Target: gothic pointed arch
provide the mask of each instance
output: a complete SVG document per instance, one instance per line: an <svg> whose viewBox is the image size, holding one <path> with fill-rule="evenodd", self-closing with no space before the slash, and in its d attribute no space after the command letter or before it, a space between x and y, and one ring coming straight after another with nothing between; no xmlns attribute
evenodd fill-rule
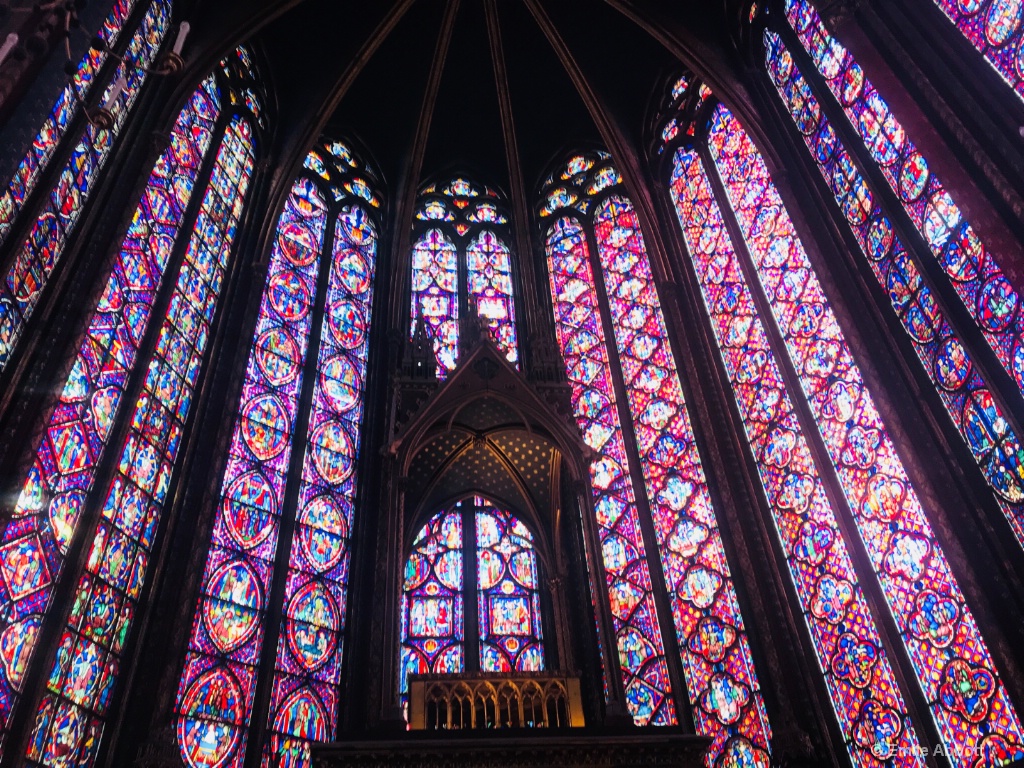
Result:
<svg viewBox="0 0 1024 768"><path fill-rule="evenodd" d="M575 483L586 477L586 463L579 458L583 445L558 391L537 389L516 370L481 318L476 326L463 322L463 349L458 368L404 420L388 446L403 488L401 562L432 562L431 568L413 573L408 565L396 586L403 596L398 639L402 649L395 683L404 702L409 673L532 671L561 668L569 638L544 638L553 612L565 611L564 596L555 582L571 568L564 548L577 524L562 512L563 478ZM412 604L446 590L450 634L411 634ZM515 549L530 561L519 579L510 560L502 567L511 580L475 578L476 570L465 563L493 562L497 574L497 555L484 553L494 545L510 559ZM469 574L462 580L437 574L438 558L451 560L456 572ZM457 536L464 543L445 556L443 542ZM504 584L512 601L503 604L494 590Z"/></svg>
<svg viewBox="0 0 1024 768"><path fill-rule="evenodd" d="M323 139L307 155L278 218L244 384L220 489L220 499L177 699L177 738L181 758L191 765L243 765L248 750L273 760L308 762L311 743L329 738L336 728L342 667L351 537L358 486L358 466L382 202L379 177L342 141ZM268 733L262 744L249 744L253 729Z"/></svg>
<svg viewBox="0 0 1024 768"><path fill-rule="evenodd" d="M992 697L1007 696L994 663L886 429L760 153L739 122L705 85L685 73L674 85L659 142L673 202L719 348L787 560L852 760L869 765L882 752L900 754L919 739L909 713L925 704L947 749L965 751L1020 744L1018 717L999 720L1005 732L995 735L986 726L976 731L973 719L940 691L964 669L962 662L983 670ZM901 629L902 652L885 652L868 589L856 585L877 578L885 605ZM852 645L873 649L878 660L856 696L847 695L848 667L842 663ZM821 611L823 594L842 584L841 616L860 613L859 633L845 634L852 622L832 620ZM949 600L944 638L923 631L920 621L935 619L932 594ZM892 669L905 665L900 653L907 655L920 688L901 687ZM864 724L883 711L888 713L888 728L869 730ZM912 540L927 549L927 557L914 556L902 545ZM824 488L837 481L843 499L832 501ZM866 572L856 552L863 546L873 567ZM853 522L857 539L844 532L847 518ZM810 129L818 113L803 111ZM927 670L943 668L938 678ZM853 194L849 202L867 199Z"/></svg>
<svg viewBox="0 0 1024 768"><path fill-rule="evenodd" d="M208 341L255 166L262 99L253 89L254 74L248 52L241 48L221 63L192 94L172 128L170 145L158 159L92 313L89 325L3 536L5 623L4 729L15 716L32 723L25 758L30 765L54 765L71 755L83 766L95 764L111 700L117 689L120 660L146 583L147 570ZM57 643L57 656L50 674L40 676L40 642ZM57 585L74 581L72 610L50 604ZM25 681L43 679L43 692L25 691ZM143 344L149 324L156 330L155 346ZM159 296L167 303L164 317L154 315ZM127 395L134 383L141 386L133 406ZM86 552L82 572L67 571ZM111 478L100 469L112 463L118 468ZM107 483L105 494L98 495L97 481ZM251 95L248 103L237 96L244 89Z"/></svg>
<svg viewBox="0 0 1024 768"><path fill-rule="evenodd" d="M477 494L438 510L416 533L404 569L400 674L400 692L406 697L410 674L456 674L466 670L498 673L543 671L545 667L544 640L539 572L533 534L513 512Z"/></svg>
<svg viewBox="0 0 1024 768"><path fill-rule="evenodd" d="M674 630L697 727L713 739L712 754L727 760L741 754L766 756L771 733L739 606L679 380L679 376L639 222L611 156L600 150L570 156L546 179L538 208L544 235L556 329L573 393L574 414L587 442L597 456L591 467L595 510L600 528L608 593L615 619L627 698L635 721L642 723L672 723L677 718L667 667L665 633ZM727 658L726 672L718 667Z"/></svg>

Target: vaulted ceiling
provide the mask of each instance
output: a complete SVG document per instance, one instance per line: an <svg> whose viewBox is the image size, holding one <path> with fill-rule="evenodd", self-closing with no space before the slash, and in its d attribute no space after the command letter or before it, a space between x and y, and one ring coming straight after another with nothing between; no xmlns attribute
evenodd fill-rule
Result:
<svg viewBox="0 0 1024 768"><path fill-rule="evenodd" d="M737 67L729 30L736 29L740 3L733 0L556 0L375 0L371 2L328 0L187 0L176 3L176 16L192 23L190 71L183 81L183 91L232 46L246 41L263 54L264 73L276 102L276 126L272 140L282 160L279 172L288 177L308 146L321 131L353 138L364 146L392 189L407 188L426 178L458 170L470 172L481 181L508 190L516 186L508 171L513 157L527 194L532 194L553 157L573 146L608 143L606 121L634 146L641 146L653 97L673 73L685 64L741 103L746 100L731 74Z"/></svg>

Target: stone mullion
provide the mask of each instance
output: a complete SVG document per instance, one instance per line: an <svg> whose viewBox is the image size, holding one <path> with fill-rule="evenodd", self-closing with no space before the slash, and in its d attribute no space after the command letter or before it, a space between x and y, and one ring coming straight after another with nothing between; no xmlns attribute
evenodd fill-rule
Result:
<svg viewBox="0 0 1024 768"><path fill-rule="evenodd" d="M451 225L440 225L439 229L455 244L456 252L456 301L460 320L458 337L456 347L456 368L466 350L467 339L463 338L462 329L464 324L463 320L470 320L468 280L467 247L470 242L471 232L467 232L466 236L460 236ZM412 272L408 267L405 272ZM411 306L411 301L406 304Z"/></svg>
<svg viewBox="0 0 1024 768"><path fill-rule="evenodd" d="M118 465L120 450L130 430L133 406L141 393L160 333L197 218L230 117L222 113L213 133L211 142L195 179L194 191L184 212L173 251L163 272L158 294L120 401L121 406L103 448L103 455L97 463L92 486L82 506L82 514L64 560L63 572L53 592L37 638L36 652L22 688L22 697L12 716L9 731L12 737L0 760L0 767L15 766L25 753L35 712L45 693L48 673L54 664L62 629L66 625L79 576L86 563L102 512L103 502Z"/></svg>
<svg viewBox="0 0 1024 768"><path fill-rule="evenodd" d="M480 633L478 607L478 583L476 517L477 507L474 499L462 501L461 517L462 539L463 583L462 587L463 603L464 658L465 668L468 673L476 673L481 671L480 656Z"/></svg>
<svg viewBox="0 0 1024 768"><path fill-rule="evenodd" d="M637 441L620 359L599 247L594 235L592 222L584 225L590 258L590 263L605 341L618 417L627 459L627 471L630 476L651 583L651 595L654 602L678 720L686 732L691 733L695 731L673 613L669 600L669 591L662 566L659 547L645 481L645 475ZM603 597L607 603L607 588Z"/></svg>
<svg viewBox="0 0 1024 768"><path fill-rule="evenodd" d="M799 375L792 361L739 224L735 217L726 189L705 140L697 149L734 248L737 261L756 308L800 426L809 447L824 490L835 513L835 518L858 574L861 587L876 623L881 641L892 663L894 677L900 686L910 719L918 729L918 734L930 745L943 744L936 727L910 659L903 644L898 626L890 611L865 545L861 538L836 470L803 390Z"/></svg>
<svg viewBox="0 0 1024 768"><path fill-rule="evenodd" d="M819 669L807 660L816 657L802 616L792 609L800 604L791 578L785 571L785 555L772 521L754 459L707 313L702 311L701 289L686 249L666 183L649 180L669 260L669 274L658 284L668 332L692 419L695 438L703 463L744 620L773 733L773 753L782 760L813 759L823 764L846 750Z"/></svg>

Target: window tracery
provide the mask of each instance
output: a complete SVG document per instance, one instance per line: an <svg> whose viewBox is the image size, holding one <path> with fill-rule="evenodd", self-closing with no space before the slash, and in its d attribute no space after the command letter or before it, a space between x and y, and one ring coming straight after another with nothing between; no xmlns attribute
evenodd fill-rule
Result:
<svg viewBox="0 0 1024 768"><path fill-rule="evenodd" d="M371 187L374 177L341 142L329 141L309 152L280 215L230 448L191 637L178 694L177 737L182 758L191 766L239 766L245 759L253 717L266 717L269 734L261 747L264 759L298 767L310 765L309 743L329 739L336 729L349 563L349 542L357 489L355 469L360 443L378 228L370 211L381 206ZM265 643L274 584L283 580L283 615L275 650ZM313 391L300 473L291 470L298 460L294 432L309 388ZM259 682L270 686L269 713L253 712ZM287 570L274 573L280 546L289 547ZM296 510L286 505L290 483L299 482ZM325 269L328 281L324 297L317 294ZM294 531L291 540L281 541L282 529Z"/></svg>
<svg viewBox="0 0 1024 768"><path fill-rule="evenodd" d="M401 632L400 689L403 698L407 695L409 674L456 674L468 668L485 672L544 671L543 628L539 591L538 566L532 533L516 516L481 497L472 497L434 515L417 534L405 566L402 601ZM467 659L467 608L476 610L478 657Z"/></svg>
<svg viewBox="0 0 1024 768"><path fill-rule="evenodd" d="M5 618L0 643L5 674L0 684L5 727L14 709L58 580L75 576L62 574L69 549L88 532L79 528L99 463L120 411L119 405L139 361L140 347L185 220L204 156L216 146L216 154L171 296L120 454L118 472L109 487L75 595L34 725L25 760L31 765L62 766L71 754L80 766L93 765L119 670L120 654L131 626L188 413L254 165L254 138L248 110L224 109L223 98L242 77L210 77L193 93L172 130L171 144L156 163L101 296L0 545L0 570L4 575Z"/></svg>
<svg viewBox="0 0 1024 768"><path fill-rule="evenodd" d="M458 363L459 319L473 306L510 362L517 366L519 357L509 236L508 218L503 201L495 190L457 177L446 185L431 184L422 190L415 218L412 263L412 289L411 336L415 334L421 319L437 356L439 378L446 378Z"/></svg>
<svg viewBox="0 0 1024 768"><path fill-rule="evenodd" d="M589 446L601 455L592 468L596 512L601 533L604 561L626 679L626 692L635 719L641 722L673 722L674 709L659 710L652 689L672 704L651 581L635 494L645 493L698 731L714 737L709 760L766 760L771 733L730 573L689 418L637 214L621 190L622 178L605 153L588 153L572 157L561 172L549 179L540 217L560 216L548 230L547 247L557 332L573 390L575 414ZM610 357L614 350L622 373L625 411L618 416ZM634 439L643 478L630 478L626 439ZM606 345L600 303L606 298L614 349ZM629 433L622 435L619 418L628 418ZM574 199L573 208L562 207L562 201ZM591 236L597 259L590 259ZM595 280L594 268L600 267L600 281Z"/></svg>
<svg viewBox="0 0 1024 768"><path fill-rule="evenodd" d="M975 622L883 424L761 156L732 113L711 99L707 108L687 116L696 122L695 140L672 143L672 196L775 521L852 759L859 765L876 765L898 753L910 754L917 746L898 688L856 582L851 566L842 551L847 545L834 518L847 510L831 510L804 442L811 440L794 414L775 354L789 359L865 549L885 600L949 754L968 766L977 754L1011 754L1022 747L1019 722ZM775 322L783 347L775 352L763 324ZM762 319L750 286L763 291L769 319ZM971 685L970 705L954 690L970 679ZM738 246L732 239L726 217L743 237Z"/></svg>

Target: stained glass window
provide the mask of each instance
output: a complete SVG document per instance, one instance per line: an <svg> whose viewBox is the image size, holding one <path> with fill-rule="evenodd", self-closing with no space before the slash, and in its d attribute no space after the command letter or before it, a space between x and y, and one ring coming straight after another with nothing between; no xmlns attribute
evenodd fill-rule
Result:
<svg viewBox="0 0 1024 768"><path fill-rule="evenodd" d="M993 489L1020 542L1024 545L1024 448L967 349L945 315L862 174L830 124L819 103L778 33L766 30L766 66L860 246L860 250L889 299L946 408Z"/></svg>
<svg viewBox="0 0 1024 768"><path fill-rule="evenodd" d="M621 188L622 179L607 157L572 157L559 177L577 189L574 194L590 211L597 261L593 266L582 226L565 216L548 233L548 249L558 332L574 392L576 414L590 447L616 460L593 476L596 494L609 466L630 483L623 439L618 429L608 358L612 351L605 348L599 305L601 298L591 270L599 265L617 362L622 372L629 421L642 471L643 482L682 657L683 668L698 731L714 737L708 760L749 758L767 761L770 730L738 604L697 449L637 215ZM605 543L605 566L609 574L622 565L608 560L609 546L620 536L631 551L644 552L635 503L629 512L623 498L598 495L596 508ZM641 597L635 588L615 585L612 612L617 618ZM603 364L585 366L576 348L582 335L581 319ZM612 536L605 521L627 520L631 515L635 520ZM634 718L641 711L633 701ZM599 418L605 407L610 418ZM551 196L541 206L552 207Z"/></svg>
<svg viewBox="0 0 1024 768"><path fill-rule="evenodd" d="M477 312L491 330L499 347L505 351L510 362L518 363L510 256L509 248L493 231L488 229L483 231L467 245L466 250L469 295L476 304Z"/></svg>
<svg viewBox="0 0 1024 768"><path fill-rule="evenodd" d="M480 669L486 672L539 671L544 669L543 641L537 560L532 535L527 527L513 515L492 505L481 498L477 498L475 512Z"/></svg>
<svg viewBox="0 0 1024 768"><path fill-rule="evenodd" d="M5 242L15 219L59 146L80 106L79 99L85 99L96 83L98 74L109 56L109 49L116 45L121 32L136 6L136 0L116 0L98 33L105 45L101 51L91 47L79 63L71 80L61 92L28 151L16 170L7 188L0 198L0 246Z"/></svg>
<svg viewBox="0 0 1024 768"><path fill-rule="evenodd" d="M444 378L455 368L458 354L458 330L459 307L458 276L458 254L454 244L440 229L430 229L414 244L412 260L412 308L413 312L412 333L416 332L417 322L423 322L428 335L432 341L438 365L438 378Z"/></svg>
<svg viewBox="0 0 1024 768"><path fill-rule="evenodd" d="M872 400L761 157L731 113L719 105L709 137L709 146L775 316L807 397L881 585L935 719L950 752L966 756L989 743L1024 744L1024 732L974 620ZM930 595L945 601L948 629L956 632L951 638L930 626L935 617Z"/></svg>
<svg viewBox="0 0 1024 768"><path fill-rule="evenodd" d="M223 110L223 92L230 82L210 75L192 95L172 129L170 145L156 163L109 276L0 545L4 616L0 647L4 672L0 685L4 725L9 721L35 648L37 636L70 547L79 536L78 525L140 352L140 343L151 318L191 197L203 157L216 145L215 161L198 209L196 224L177 273L168 308L119 457L117 474L108 491L77 587L26 757L31 765L63 765L70 754L81 767L93 764L118 673L119 658L145 577L146 567L202 360L253 166L253 134L244 116L237 114L214 143Z"/></svg>
<svg viewBox="0 0 1024 768"><path fill-rule="evenodd" d="M1006 370L1024 391L1024 317L1019 296L1001 270L993 254L987 249L882 98L850 54L827 31L819 16L805 0L786 0L786 14L798 38L821 73L831 93L837 100L935 258Z"/></svg>
<svg viewBox="0 0 1024 768"><path fill-rule="evenodd" d="M547 230L546 242L557 335L573 394L574 413L587 445L600 454L591 464L591 481L595 513L602 547L602 558L628 706L635 720L643 724L673 724L676 714L646 551L641 534L633 481L630 476L590 258L590 249L583 229L574 218L559 217Z"/></svg>
<svg viewBox="0 0 1024 768"><path fill-rule="evenodd" d="M131 430L121 449L118 474L109 488L85 568L76 589L71 615L62 635L44 699L39 708L27 756L31 765L63 765L69 754L76 756L76 766L93 764L112 690L118 677L121 650L132 623L149 564L155 536L207 344L213 318L254 163L251 128L246 120L238 117L227 127L171 301L143 388L131 418Z"/></svg>
<svg viewBox="0 0 1024 768"><path fill-rule="evenodd" d="M678 148L673 163L673 197L763 481L798 590L826 678L837 675L846 685L829 680L831 694L855 762L870 764L915 741L883 654L875 654L877 630L868 622L851 625L861 597L847 559L836 545L841 543L788 398L760 317L739 263L749 251L751 273L757 277L781 337L784 352L793 365L861 540L874 564L869 578L876 578L948 753L956 765L972 765L976 754L1023 755L1021 727L980 633L884 426L759 152L730 112L720 104L714 109L704 149ZM735 216L745 251L736 251L725 230L723 216ZM827 635L814 619L840 625L846 638ZM787 510L817 510L794 525ZM757 422L777 425L769 440ZM811 592L805 587L809 573L817 580ZM721 181L721 197L713 191L713 178Z"/></svg>
<svg viewBox="0 0 1024 768"><path fill-rule="evenodd" d="M937 5L989 62L1016 91L1019 96L1024 97L1024 24L1024 5L1014 0L934 0Z"/></svg>
<svg viewBox="0 0 1024 768"><path fill-rule="evenodd" d="M400 693L407 696L409 674L453 674L465 670L463 539L462 509L456 507L437 514L423 527L414 540L412 553L406 563L403 590L401 632Z"/></svg>
<svg viewBox="0 0 1024 768"><path fill-rule="evenodd" d="M717 339L775 525L810 634L853 764L871 767L898 752L909 755L918 743L889 661L839 527L750 294L702 164L694 151L679 149L674 162L672 193Z"/></svg>
<svg viewBox="0 0 1024 768"><path fill-rule="evenodd" d="M131 39L102 98L106 103L122 78L125 84L110 109L114 119L109 130L88 123L39 210L34 224L17 247L11 266L0 288L0 371L5 366L65 247L129 112L137 97L164 38L170 19L170 0L154 0ZM0 199L0 245L6 240L14 219L51 159L77 106L74 93L84 91L94 79L108 54L90 51L62 95L7 190ZM100 36L112 43L130 12L130 5L122 0L116 4Z"/></svg>
<svg viewBox="0 0 1024 768"><path fill-rule="evenodd" d="M242 393L242 402L233 435L214 527L214 536L203 578L203 593L197 613L179 692L178 740L182 755L190 765L241 765L255 689L285 489L312 316L313 304L327 219L326 204L311 180L296 181L280 217Z"/></svg>
<svg viewBox="0 0 1024 768"><path fill-rule="evenodd" d="M495 341L510 362L518 366L518 349L511 258L508 246L508 217L504 212L504 205L494 190L477 186L462 178L455 178L439 192L435 183L421 191L414 232L416 238L412 256L412 311L411 334L415 334L418 322L422 321L437 356L439 378L445 378L457 365L459 336L459 318L469 307L483 320Z"/></svg>
<svg viewBox="0 0 1024 768"><path fill-rule="evenodd" d="M97 463L117 413L117 407L136 357L142 330L151 313L157 289L176 237L189 196L179 196L171 185L176 176L193 177L211 141L211 132L218 113L219 93L212 77L193 95L171 132L178 140L177 154L170 148L158 159L71 371L0 544L0 566L4 578L0 600L4 608L4 634L12 640L3 645L4 672L0 702L4 723L8 720L34 647L35 637L73 537L85 498L93 483Z"/></svg>
<svg viewBox="0 0 1024 768"><path fill-rule="evenodd" d="M473 497L435 514L416 536L404 572L401 625L400 692L406 698L409 674L455 674L469 668L486 672L539 671L544 669L542 614L540 605L538 568L532 533L518 518L481 497ZM472 586L476 594L480 657L473 659L466 658L466 627L465 606L473 603L466 591Z"/></svg>
<svg viewBox="0 0 1024 768"><path fill-rule="evenodd" d="M331 739L336 728L349 562L348 544L357 489L355 471L361 428L378 225L371 220L364 194L335 192L356 181L347 148L335 141L311 150L280 214L214 523L213 534L178 696L177 737L182 758L191 766L239 766L244 762L253 717L264 718L270 734L260 748L271 765L310 766L309 743ZM301 402L311 400L296 510L285 506ZM282 617L273 668L261 669L273 584L284 579ZM271 690L269 712L253 714L257 684L266 678ZM323 316L317 319L317 287L325 270L327 279ZM274 573L280 546L289 547L287 572ZM291 540L280 541L282 522L296 522ZM321 332L311 336L316 321Z"/></svg>
<svg viewBox="0 0 1024 768"><path fill-rule="evenodd" d="M771 733L729 569L689 418L637 215L627 198L617 194L598 203L594 215L594 230L631 419L664 572L683 661L685 676L699 733L715 736L711 755L734 754L748 750L765 757Z"/></svg>
<svg viewBox="0 0 1024 768"><path fill-rule="evenodd" d="M321 339L295 531L291 545L284 608L268 724L274 734L264 747L284 765L308 764L308 742L324 741L336 731L336 714L339 708L343 638L350 558L349 539L353 523L356 494L355 466L361 434L377 244L376 229L363 205L349 202L336 218L326 309L327 327Z"/></svg>

